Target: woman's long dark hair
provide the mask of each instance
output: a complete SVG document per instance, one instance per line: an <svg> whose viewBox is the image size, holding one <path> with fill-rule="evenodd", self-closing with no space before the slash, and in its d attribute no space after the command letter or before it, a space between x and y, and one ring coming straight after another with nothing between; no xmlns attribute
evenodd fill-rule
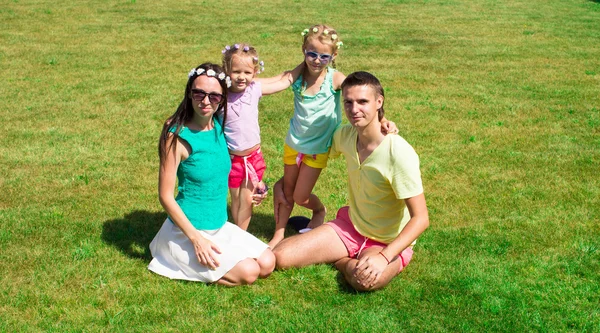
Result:
<svg viewBox="0 0 600 333"><path fill-rule="evenodd" d="M161 163L167 155L169 151L175 152L175 148L182 126L188 122L193 118L194 112L191 96L191 91L193 82L198 76L196 71L191 75L187 82L183 99L179 105L175 113L166 120L163 126L159 141L158 151ZM204 63L195 68L198 69L204 69L204 73L200 75L206 75L207 70L211 70L216 73L215 77L219 83L222 89L223 99L219 105L213 117L219 121L218 114L222 113L221 121L222 135L224 135L223 131L227 115L227 85L225 79L217 79L221 73L225 74L221 66L211 63ZM173 133L174 137L168 148L166 143L172 128L177 128Z"/></svg>

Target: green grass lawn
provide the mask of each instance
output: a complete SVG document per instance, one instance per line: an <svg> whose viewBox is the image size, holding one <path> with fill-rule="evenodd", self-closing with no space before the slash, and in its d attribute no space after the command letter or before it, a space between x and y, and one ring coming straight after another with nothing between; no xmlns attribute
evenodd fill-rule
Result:
<svg viewBox="0 0 600 333"><path fill-rule="evenodd" d="M600 2L585 0L516 0L260 1L50 1L2 0L0 4L0 332L32 331L317 332L413 332L417 331L600 332ZM146 270L150 257L148 245L166 216L157 200L157 140L163 121L178 107L189 69L205 61L219 62L222 46L243 40L256 46L266 64L267 77L302 62L300 31L321 21L336 27L345 46L337 59L338 69L347 74L356 70L372 71L386 87L386 116L397 123L401 133L418 151L432 225L417 243L412 264L383 291L360 294L347 289L332 266L322 265L277 272L249 287L230 288L167 280ZM290 90L261 100L262 146L268 166L266 180L271 185L282 173L281 151L293 105ZM332 160L315 188L333 217L337 208L346 202L344 161ZM275 224L269 202L257 208L249 230L264 240L269 240Z"/></svg>

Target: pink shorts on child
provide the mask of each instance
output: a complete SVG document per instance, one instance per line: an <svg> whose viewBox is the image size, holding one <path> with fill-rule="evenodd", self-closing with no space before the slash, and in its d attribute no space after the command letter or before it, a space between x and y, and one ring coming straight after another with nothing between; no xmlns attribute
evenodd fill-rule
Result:
<svg viewBox="0 0 600 333"><path fill-rule="evenodd" d="M385 247L388 245L366 237L362 235L355 229L349 216L349 206L344 206L338 210L337 214L335 219L328 222L326 224L332 227L345 245L347 249L350 258L355 258L359 256L362 251L373 246ZM399 254L398 256L402 263L399 269L399 273L408 265L412 258L413 254L412 247L408 247Z"/></svg>
<svg viewBox="0 0 600 333"><path fill-rule="evenodd" d="M230 155L232 164L228 184L229 188L239 188L245 180L247 181L255 186L262 180L266 166L263 155L260 148L246 156Z"/></svg>

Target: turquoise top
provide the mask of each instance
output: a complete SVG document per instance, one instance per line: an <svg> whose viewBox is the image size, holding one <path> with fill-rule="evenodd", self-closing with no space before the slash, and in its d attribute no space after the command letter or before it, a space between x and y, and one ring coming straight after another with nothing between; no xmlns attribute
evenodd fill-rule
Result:
<svg viewBox="0 0 600 333"><path fill-rule="evenodd" d="M303 78L301 75L292 86L294 94L294 114L290 121L290 127L286 140L286 144L298 152L305 154L320 154L328 151L332 141L333 133L342 120L340 97L341 92L333 89L333 75L336 70L332 68L327 68L327 73L318 93L314 96L304 95L302 86Z"/></svg>
<svg viewBox="0 0 600 333"><path fill-rule="evenodd" d="M215 230L223 226L227 220L227 210L228 178L231 167L231 162L221 125L215 118L213 130L204 131L194 131L185 126L180 129L179 137L187 142L191 148L191 152L188 158L180 163L177 171L178 185L178 193L175 199L189 220L196 229L203 230ZM175 132L175 128L171 128L170 132Z"/></svg>

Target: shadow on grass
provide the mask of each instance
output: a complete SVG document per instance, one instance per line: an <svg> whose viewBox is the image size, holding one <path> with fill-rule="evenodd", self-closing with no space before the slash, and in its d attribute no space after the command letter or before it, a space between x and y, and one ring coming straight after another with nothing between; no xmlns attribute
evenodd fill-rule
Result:
<svg viewBox="0 0 600 333"><path fill-rule="evenodd" d="M358 291L351 286L345 279L342 273L338 271L336 277L336 278L338 285L338 290L340 293L353 294L353 295L361 293L370 293L368 292L362 292ZM336 269L335 265L331 265L333 269Z"/></svg>
<svg viewBox="0 0 600 333"><path fill-rule="evenodd" d="M109 220L103 223L103 228L101 237L104 242L114 246L128 256L134 259L139 259L150 262L152 258L150 252L149 245L167 217L166 212L153 212L138 210L126 215L122 218ZM274 222L273 215L258 214L254 214L248 230L252 234L264 241L268 241L273 234L274 226Z"/></svg>
<svg viewBox="0 0 600 333"><path fill-rule="evenodd" d="M130 213L119 219L115 219L104 222L101 236L103 241L114 246L120 250L126 255L135 259L141 259L150 263L151 257L150 251L148 246L160 228L168 215L164 212L153 212L137 210Z"/></svg>
<svg viewBox="0 0 600 333"><path fill-rule="evenodd" d="M123 218L109 220L104 222L101 237L103 241L117 248L127 256L133 259L138 259L149 263L152 258L149 248L150 243L168 216L165 212L153 212L137 210L125 215ZM272 237L274 226L274 222L273 215L267 215L259 213L253 215L248 231L252 234L262 239L266 242ZM343 293L352 294L360 293L351 287L345 280L341 273L337 273L338 290ZM290 226L286 231L286 238L296 233ZM331 269L336 269L333 264Z"/></svg>
<svg viewBox="0 0 600 333"><path fill-rule="evenodd" d="M355 289L347 282L342 274L338 270L336 277L338 285L338 291L341 293L356 295L359 294L367 294L380 292L386 289L391 288L395 288L391 286L395 279L401 279L401 274L393 278L388 285L380 289L371 291L359 291ZM334 265L331 268L336 269Z"/></svg>
<svg viewBox="0 0 600 333"><path fill-rule="evenodd" d="M253 213L251 221L247 231L253 235L257 237L266 242L268 242L272 237L274 232L275 226L275 222L273 214L269 214L257 213ZM286 232L286 238L288 235L287 230Z"/></svg>

